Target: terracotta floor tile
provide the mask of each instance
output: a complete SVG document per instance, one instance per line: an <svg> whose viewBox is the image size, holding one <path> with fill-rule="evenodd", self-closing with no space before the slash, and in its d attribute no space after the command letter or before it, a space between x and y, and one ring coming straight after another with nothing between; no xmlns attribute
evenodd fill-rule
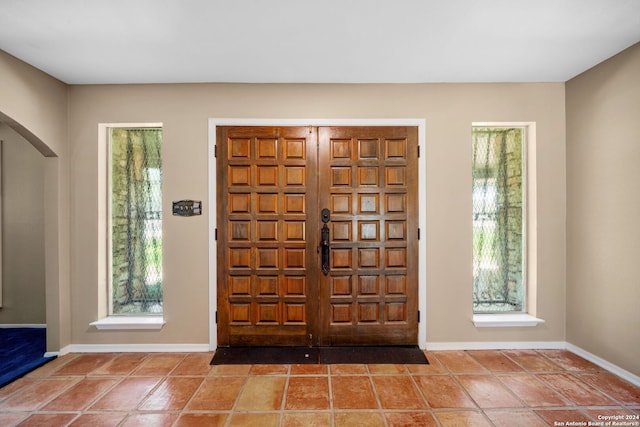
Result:
<svg viewBox="0 0 640 427"><path fill-rule="evenodd" d="M119 425L122 420L126 417L126 413L101 413L99 414L82 414L71 423L69 427L115 427Z"/></svg>
<svg viewBox="0 0 640 427"><path fill-rule="evenodd" d="M34 383L29 386L25 387L7 399L0 403L0 411L14 412L29 411L35 410L47 403L47 402L78 382L81 378L57 378L46 378Z"/></svg>
<svg viewBox="0 0 640 427"><path fill-rule="evenodd" d="M213 365L209 372L209 376L244 376L248 375L253 365Z"/></svg>
<svg viewBox="0 0 640 427"><path fill-rule="evenodd" d="M479 350L475 351L467 351L467 353L480 363L483 366L492 372L498 372L502 373L507 372L522 372L523 368L516 364L510 359L500 352L494 351L488 351Z"/></svg>
<svg viewBox="0 0 640 427"><path fill-rule="evenodd" d="M85 378L67 390L43 407L42 410L49 411L80 411L85 409L95 400L118 382L120 379L108 378Z"/></svg>
<svg viewBox="0 0 640 427"><path fill-rule="evenodd" d="M487 375L465 375L463 376L458 376L457 379L467 391L474 401L482 408L494 408L523 407L522 403L495 377Z"/></svg>
<svg viewBox="0 0 640 427"><path fill-rule="evenodd" d="M542 374L537 377L542 380L563 396L579 406L597 406L618 405L614 401L609 398L586 383L571 375L566 374Z"/></svg>
<svg viewBox="0 0 640 427"><path fill-rule="evenodd" d="M156 377L127 377L108 392L94 404L90 408L90 410L97 411L103 410L128 411L135 409L139 404L148 394L153 388L157 386L161 379Z"/></svg>
<svg viewBox="0 0 640 427"><path fill-rule="evenodd" d="M368 374L367 366L363 364L333 364L329 366L329 371L331 375L349 375Z"/></svg>
<svg viewBox="0 0 640 427"><path fill-rule="evenodd" d="M560 366L543 357L534 350L507 350L502 352L529 372L555 372L564 370Z"/></svg>
<svg viewBox="0 0 640 427"><path fill-rule="evenodd" d="M222 427L224 426L228 416L227 414L182 414L174 425L174 427Z"/></svg>
<svg viewBox="0 0 640 427"><path fill-rule="evenodd" d="M231 413L229 421L229 425L235 427L278 427L280 420L280 414L276 413Z"/></svg>
<svg viewBox="0 0 640 427"><path fill-rule="evenodd" d="M286 378L279 376L252 376L247 378L246 383L238 399L235 410L240 411L267 411L280 410L282 403Z"/></svg>
<svg viewBox="0 0 640 427"><path fill-rule="evenodd" d="M0 413L0 426L14 426L20 421L24 419L28 416L28 413Z"/></svg>
<svg viewBox="0 0 640 427"><path fill-rule="evenodd" d="M180 415L173 413L168 413L156 414L150 413L148 414L133 414L129 416L121 426L122 427L171 427Z"/></svg>
<svg viewBox="0 0 640 427"><path fill-rule="evenodd" d="M454 411L450 412L436 412L435 414L443 427L491 427L491 423L479 412L475 411Z"/></svg>
<svg viewBox="0 0 640 427"><path fill-rule="evenodd" d="M395 412L391 413L386 413L385 416L388 427L412 427L416 426L427 427L437 427L438 424L431 412Z"/></svg>
<svg viewBox="0 0 640 427"><path fill-rule="evenodd" d="M572 422L577 424L574 425L580 425L578 423L587 423L592 420L585 414L578 410L554 410L551 409L547 410L535 410L534 412L544 420L549 426L560 425L566 425L567 422Z"/></svg>
<svg viewBox="0 0 640 427"><path fill-rule="evenodd" d="M4 400L20 390L29 386L36 382L38 379L34 378L30 378L22 377L6 385L0 389L0 401Z"/></svg>
<svg viewBox="0 0 640 427"><path fill-rule="evenodd" d="M194 353L188 354L185 358L171 373L172 376L194 376L207 375L211 367L210 363L214 353Z"/></svg>
<svg viewBox="0 0 640 427"><path fill-rule="evenodd" d="M448 374L448 372L436 357L434 357L430 352L425 352L429 363L427 364L413 364L407 365L408 371L413 374L423 374L427 375L432 374Z"/></svg>
<svg viewBox="0 0 640 427"><path fill-rule="evenodd" d="M527 426L528 427L545 427L547 424L540 419L533 411L523 410L486 410L485 413L492 423L497 427Z"/></svg>
<svg viewBox="0 0 640 427"><path fill-rule="evenodd" d="M62 413L60 414L35 414L31 415L22 422L17 425L23 427L42 427L65 426L75 418L77 414Z"/></svg>
<svg viewBox="0 0 640 427"><path fill-rule="evenodd" d="M91 372L91 375L126 375L130 373L147 357L147 353L127 353L116 355L113 359Z"/></svg>
<svg viewBox="0 0 640 427"><path fill-rule="evenodd" d="M83 354L75 358L53 373L53 375L65 376L74 375L86 375L113 359L115 355L108 353L98 353L96 354Z"/></svg>
<svg viewBox="0 0 640 427"><path fill-rule="evenodd" d="M627 405L640 405L640 388L608 372L599 372L597 373L582 373L578 375L579 377L598 389L601 390L613 398Z"/></svg>
<svg viewBox="0 0 640 427"><path fill-rule="evenodd" d="M30 425L63 426L151 426L276 426L280 427L407 426L528 426L537 427L559 421L597 421L603 416L640 414L640 388L635 386L565 350L516 350L494 351L425 351L430 364L420 365L354 364L319 365L209 365L213 353L146 353L70 354L59 358L23 378L0 389L0 426Z"/></svg>
<svg viewBox="0 0 640 427"><path fill-rule="evenodd" d="M186 405L199 387L203 380L202 378L180 377L169 377L162 382L147 398L138 408L142 411L171 411L182 410Z"/></svg>
<svg viewBox="0 0 640 427"><path fill-rule="evenodd" d="M284 412L281 427L332 427L331 417L331 413L327 412L304 413L288 412Z"/></svg>
<svg viewBox="0 0 640 427"><path fill-rule="evenodd" d="M286 396L285 409L290 410L318 410L329 409L329 392L328 377L324 376L322 377L290 377Z"/></svg>
<svg viewBox="0 0 640 427"><path fill-rule="evenodd" d="M401 374L407 374L408 372L407 368L403 365L397 364L369 364L368 369L371 375L388 374L396 375Z"/></svg>
<svg viewBox="0 0 640 427"><path fill-rule="evenodd" d="M538 353L549 359L554 363L566 370L573 371L600 371L604 369L567 350L537 350Z"/></svg>
<svg viewBox="0 0 640 427"><path fill-rule="evenodd" d="M409 376L373 376L372 379L381 404L382 408L387 409L426 409L427 405Z"/></svg>
<svg viewBox="0 0 640 427"><path fill-rule="evenodd" d="M265 364L263 365L253 365L249 372L250 375L284 375L288 374L289 370L289 365L279 365Z"/></svg>
<svg viewBox="0 0 640 427"><path fill-rule="evenodd" d="M533 375L523 374L516 374L514 375L504 375L498 376L499 380L503 382L510 390L530 407L534 407L565 406L570 405L570 402L563 398L548 386Z"/></svg>
<svg viewBox="0 0 640 427"><path fill-rule="evenodd" d="M377 413L367 412L358 412L354 413L344 412L334 413L334 427L385 427L385 422L381 415Z"/></svg>
<svg viewBox="0 0 640 427"><path fill-rule="evenodd" d="M62 367L81 355L78 353L71 353L65 355L56 357L56 358L33 371L27 374L26 377L43 377L52 375L56 371Z"/></svg>
<svg viewBox="0 0 640 427"><path fill-rule="evenodd" d="M328 365L316 364L300 364L298 365L291 365L290 370L291 375L328 375Z"/></svg>
<svg viewBox="0 0 640 427"><path fill-rule="evenodd" d="M176 353L160 353L158 354L151 354L143 361L140 364L131 374L135 376L163 376L167 375L185 358L186 354Z"/></svg>
<svg viewBox="0 0 640 427"><path fill-rule="evenodd" d="M475 404L469 397L462 387L457 384L452 377L439 375L435 376L415 376L414 379L420 388L428 404L433 408L443 409L444 408L478 408Z"/></svg>
<svg viewBox="0 0 640 427"><path fill-rule="evenodd" d="M472 373L488 373L488 371L481 365L464 351L437 351L432 353L448 370L455 374Z"/></svg>
<svg viewBox="0 0 640 427"><path fill-rule="evenodd" d="M239 394L246 380L244 377L231 377L229 378L206 378L199 389L188 404L187 408L192 411L231 410L236 401Z"/></svg>
<svg viewBox="0 0 640 427"><path fill-rule="evenodd" d="M333 407L339 409L378 409L378 403L370 380L368 376L337 376L331 378L331 385L333 400Z"/></svg>

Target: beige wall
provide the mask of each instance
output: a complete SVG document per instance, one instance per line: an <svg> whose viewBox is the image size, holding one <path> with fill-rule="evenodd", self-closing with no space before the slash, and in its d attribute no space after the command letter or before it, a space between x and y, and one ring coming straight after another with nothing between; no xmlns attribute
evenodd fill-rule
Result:
<svg viewBox="0 0 640 427"><path fill-rule="evenodd" d="M44 160L44 187L45 199L44 206L45 228L45 268L47 345L48 351L55 351L70 343L70 327L71 315L69 307L70 284L69 277L69 215L67 133L67 85L11 56L0 50L0 120L15 130L48 158Z"/></svg>
<svg viewBox="0 0 640 427"><path fill-rule="evenodd" d="M3 251L2 256L3 306L0 310L0 324L46 324L45 296L44 215L44 179L43 170L45 159L32 145L5 124L0 123L0 138L2 142L2 163L0 167L2 175L2 237Z"/></svg>
<svg viewBox="0 0 640 427"><path fill-rule="evenodd" d="M67 103L66 96L67 86L63 83L0 50L0 106L0 120L14 127L40 151L47 156L61 155L66 145L66 117Z"/></svg>
<svg viewBox="0 0 640 427"><path fill-rule="evenodd" d="M427 253L420 255L427 266L427 342L488 341L565 341L565 119L564 84L427 84L405 85L251 85L229 84L73 86L69 90L69 136L71 213L71 282L72 342L76 344L120 343L208 343L208 201L207 122L210 118L426 118L426 150L427 186L421 190L427 196ZM98 123L162 122L164 126L163 148L164 210L170 212L170 201L190 198L204 200L205 215L186 219L165 214L164 239L165 326L161 331L111 332L97 331L88 323L97 320L99 311L98 280L98 199L97 151ZM472 121L532 121L537 123L538 217L538 298L537 315L547 322L534 328L494 328L476 329L471 322L471 241L471 162L470 129Z"/></svg>
<svg viewBox="0 0 640 427"><path fill-rule="evenodd" d="M640 199L640 44L636 44L618 55L567 82L567 341L627 370L640 376Z"/></svg>

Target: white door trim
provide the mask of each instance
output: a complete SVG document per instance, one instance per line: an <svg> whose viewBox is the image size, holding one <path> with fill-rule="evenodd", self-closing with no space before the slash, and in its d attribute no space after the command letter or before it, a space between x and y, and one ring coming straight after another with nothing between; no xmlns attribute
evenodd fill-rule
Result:
<svg viewBox="0 0 640 427"><path fill-rule="evenodd" d="M214 351L217 347L217 330L216 321L217 299L217 246L215 238L215 231L217 226L216 185L217 175L215 153L217 126L414 126L418 127L418 140L421 156L419 160L418 205L419 226L421 233L419 242L418 303L420 314L418 329L418 346L422 349L426 349L427 344L426 327L426 266L426 212L426 119L254 119L210 118L208 126L208 139L209 221L209 348Z"/></svg>

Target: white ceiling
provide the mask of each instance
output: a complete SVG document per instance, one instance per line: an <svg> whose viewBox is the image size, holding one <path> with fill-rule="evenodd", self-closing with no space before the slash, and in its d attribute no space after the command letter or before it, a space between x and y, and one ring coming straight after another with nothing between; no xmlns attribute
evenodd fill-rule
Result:
<svg viewBox="0 0 640 427"><path fill-rule="evenodd" d="M9 53L69 84L202 82L327 82L350 83L476 82L563 82L640 41L640 0L21 0L0 0L0 49Z"/></svg>

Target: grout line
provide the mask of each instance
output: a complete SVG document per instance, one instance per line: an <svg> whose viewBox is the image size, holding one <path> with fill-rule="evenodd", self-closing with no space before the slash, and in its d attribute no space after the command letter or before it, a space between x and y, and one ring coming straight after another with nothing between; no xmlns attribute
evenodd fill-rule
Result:
<svg viewBox="0 0 640 427"><path fill-rule="evenodd" d="M241 397L247 385L249 377L250 378L251 366L244 377L244 380L236 396L235 400L228 411L228 415L225 420L224 426L226 427L230 426L230 421L233 413L236 412L236 408Z"/></svg>
<svg viewBox="0 0 640 427"><path fill-rule="evenodd" d="M373 374L370 373L369 365L365 365L366 370L368 373L368 378L378 406L378 410L371 410L371 412L377 412L382 419L385 426L389 426L384 415L384 409L380 399L380 394L377 389L373 380Z"/></svg>
<svg viewBox="0 0 640 427"><path fill-rule="evenodd" d="M278 425L282 427L287 400L291 370L291 365L287 365L287 371L285 379L285 383L282 391L282 395L280 408L277 412L279 416L279 421Z"/></svg>

